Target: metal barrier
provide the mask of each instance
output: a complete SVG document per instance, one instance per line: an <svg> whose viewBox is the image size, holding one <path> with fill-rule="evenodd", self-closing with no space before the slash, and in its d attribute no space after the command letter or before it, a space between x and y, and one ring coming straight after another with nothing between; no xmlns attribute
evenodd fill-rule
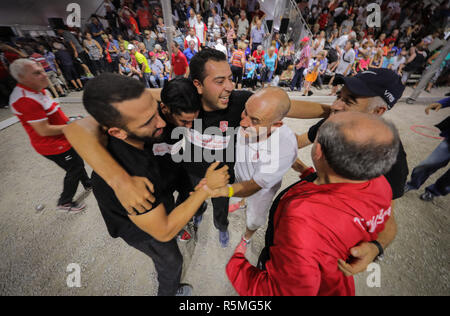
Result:
<svg viewBox="0 0 450 316"><path fill-rule="evenodd" d="M286 39L292 39L298 49L299 43L303 37L307 36L312 40L312 33L308 25L304 19L297 5L294 0L271 0L275 1L274 8L274 18L272 28L270 34L271 35L264 40L263 46L266 50L270 47L273 36L276 31L276 27L280 28L283 19L288 19L289 21L287 28L286 35L287 35ZM264 23L264 26L266 33L269 33L268 28L266 23ZM270 1L268 0L259 0L260 4L265 1Z"/></svg>

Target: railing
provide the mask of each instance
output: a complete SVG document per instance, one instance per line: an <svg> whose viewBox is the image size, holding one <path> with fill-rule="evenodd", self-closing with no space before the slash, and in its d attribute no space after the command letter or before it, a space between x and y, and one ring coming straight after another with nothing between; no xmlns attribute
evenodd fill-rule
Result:
<svg viewBox="0 0 450 316"><path fill-rule="evenodd" d="M266 38L263 44L264 49L268 49L271 45L271 41L275 32L274 26L280 26L283 19L289 19L286 35L286 40L290 39L294 40L297 49L300 41L303 37L307 36L312 40L312 33L309 27L306 22L303 18L302 14L294 0L272 0L276 2L275 6L274 19L273 25L270 34L270 36ZM267 34L268 32L268 28L266 23L264 23L264 27Z"/></svg>

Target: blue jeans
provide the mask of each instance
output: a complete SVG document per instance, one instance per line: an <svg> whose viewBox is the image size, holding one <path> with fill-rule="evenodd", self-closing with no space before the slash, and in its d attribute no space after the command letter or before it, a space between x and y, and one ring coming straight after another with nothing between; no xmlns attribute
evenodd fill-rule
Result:
<svg viewBox="0 0 450 316"><path fill-rule="evenodd" d="M439 169L445 167L450 161L449 141L446 139L440 143L436 149L423 161L413 169L411 179L406 185L411 189L419 189L422 184L435 172ZM446 170L448 171L434 183L426 188L426 190L436 196L444 196L450 192L450 170Z"/></svg>
<svg viewBox="0 0 450 316"><path fill-rule="evenodd" d="M303 73L305 69L303 66L302 68L298 69L295 70L295 74L291 82L291 90L292 90L296 89L294 88L301 89L302 85L303 75Z"/></svg>

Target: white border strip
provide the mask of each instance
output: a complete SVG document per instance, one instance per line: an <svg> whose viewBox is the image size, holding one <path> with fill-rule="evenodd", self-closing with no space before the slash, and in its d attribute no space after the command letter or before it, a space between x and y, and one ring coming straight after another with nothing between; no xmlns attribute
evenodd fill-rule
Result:
<svg viewBox="0 0 450 316"><path fill-rule="evenodd" d="M2 130L20 121L19 120L19 119L15 116L8 119L4 120L0 122L0 130Z"/></svg>

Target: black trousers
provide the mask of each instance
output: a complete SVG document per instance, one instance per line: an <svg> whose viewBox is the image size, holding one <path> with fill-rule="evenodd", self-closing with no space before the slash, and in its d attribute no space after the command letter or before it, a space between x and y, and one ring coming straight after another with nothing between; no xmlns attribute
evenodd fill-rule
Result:
<svg viewBox="0 0 450 316"><path fill-rule="evenodd" d="M183 258L177 244L176 238L168 242L160 242L150 236L149 238L143 241L135 242L137 241L129 241L125 240L125 242L134 248L142 252L148 256L153 260L158 276L159 287L158 288L158 296L174 296L180 284L183 262Z"/></svg>
<svg viewBox="0 0 450 316"><path fill-rule="evenodd" d="M229 222L228 220L229 198L224 198L213 198L211 199L213 206L213 211L214 225L219 231L223 232L227 231ZM189 177L194 185L194 187L200 182L201 178L196 175L190 174L189 173ZM200 208L196 215L196 216L200 216L207 210Z"/></svg>
<svg viewBox="0 0 450 316"><path fill-rule="evenodd" d="M63 192L62 192L57 205L61 205L71 203L76 193L80 180L85 188L91 186L90 180L84 167L84 163L80 156L76 152L72 147L70 150L61 154L44 156L48 159L54 162L59 166L66 171L66 175L64 181Z"/></svg>

